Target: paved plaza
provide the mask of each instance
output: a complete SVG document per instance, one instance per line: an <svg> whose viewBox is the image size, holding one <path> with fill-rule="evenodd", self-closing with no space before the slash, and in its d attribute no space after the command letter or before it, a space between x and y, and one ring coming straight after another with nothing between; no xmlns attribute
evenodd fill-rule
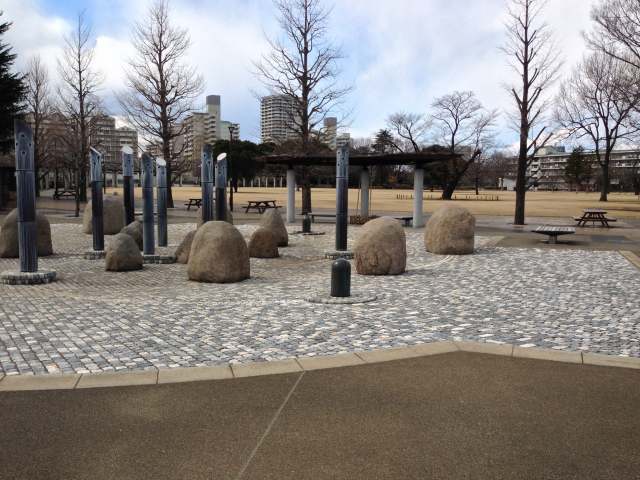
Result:
<svg viewBox="0 0 640 480"><path fill-rule="evenodd" d="M316 236L290 235L290 247L280 249L281 259L251 259L251 279L237 284L206 284L187 281L186 265L146 265L142 271L124 273L104 272L104 261L86 261L81 254L91 247L91 236L83 234L78 224L53 224L52 229L55 256L41 259L41 267L58 271L58 282L39 286L0 286L0 372L8 374L80 373L225 364L331 354L460 339L640 357L640 271L618 252L495 247L497 237L476 237L476 254L469 256L435 256L424 251L421 230L407 229L408 271L404 275L389 277L352 276L352 293L378 296L373 303L350 305L309 304L307 298L329 291L330 263L322 255L334 245L333 226L313 226L327 234ZM170 225L170 252L195 225ZM0 270L16 269L17 260L1 259ZM256 225L239 225L241 232L248 238ZM358 234L358 228L349 228L351 245Z"/></svg>

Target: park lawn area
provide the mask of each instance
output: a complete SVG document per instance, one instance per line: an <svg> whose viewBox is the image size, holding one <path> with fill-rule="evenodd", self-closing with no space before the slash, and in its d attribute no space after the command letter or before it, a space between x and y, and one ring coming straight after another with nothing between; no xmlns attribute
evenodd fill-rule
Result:
<svg viewBox="0 0 640 480"><path fill-rule="evenodd" d="M599 193L571 192L527 192L526 215L533 217L571 217L579 215L586 208L602 208L610 212L610 216L621 218L640 218L640 198L630 193L610 193L608 202L599 202ZM411 212L413 207L412 190L371 189L370 209L373 214ZM513 215L515 202L515 192L480 191L481 195L498 196L498 201L477 200L454 200L450 202L463 206L476 215L507 216ZM279 205L286 206L286 188L269 188L245 187L240 189L234 196L234 204L236 208L244 204L249 200L276 200ZM312 193L312 205L315 210L331 210L335 208L335 188L313 188ZM174 201L178 207L190 198L200 198L201 192L198 186L173 187ZM440 191L431 192L427 190L425 194L424 210L429 213L446 203L439 199ZM359 189L349 189L349 208L355 211L360 202ZM461 197L474 197L474 191L460 190L455 195ZM296 206L299 211L301 204L301 194L299 190L296 194ZM136 188L136 197L141 195L141 189Z"/></svg>

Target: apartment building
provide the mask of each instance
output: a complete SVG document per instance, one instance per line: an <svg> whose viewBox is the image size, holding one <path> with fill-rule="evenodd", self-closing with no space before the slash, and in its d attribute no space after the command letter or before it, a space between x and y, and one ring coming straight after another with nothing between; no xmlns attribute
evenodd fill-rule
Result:
<svg viewBox="0 0 640 480"><path fill-rule="evenodd" d="M299 134L296 130L295 126L296 110L295 100L291 97L286 95L272 95L261 98L261 139L263 143L272 142L277 144L289 140L293 140L299 138Z"/></svg>

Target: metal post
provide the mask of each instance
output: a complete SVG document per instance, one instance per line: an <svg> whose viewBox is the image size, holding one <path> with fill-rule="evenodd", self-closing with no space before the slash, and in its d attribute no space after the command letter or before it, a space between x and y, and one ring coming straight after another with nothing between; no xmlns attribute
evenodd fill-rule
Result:
<svg viewBox="0 0 640 480"><path fill-rule="evenodd" d="M37 272L38 268L37 241L36 210L33 135L31 129L24 121L14 120L16 167L17 204L19 243L20 272Z"/></svg>
<svg viewBox="0 0 640 480"><path fill-rule="evenodd" d="M414 195L413 218L413 227L416 228L423 227L425 224L424 220L423 207L424 174L424 170L420 164L417 164L415 168L414 177Z"/></svg>
<svg viewBox="0 0 640 480"><path fill-rule="evenodd" d="M369 210L369 197L370 177L368 168L366 166L362 168L361 173L360 185L361 189L361 209L360 214L362 218L368 218L370 213Z"/></svg>
<svg viewBox="0 0 640 480"><path fill-rule="evenodd" d="M125 214L125 225L128 225L134 221L135 221L135 206L134 193L133 170L133 150L127 146L122 147L123 190L123 193Z"/></svg>
<svg viewBox="0 0 640 480"><path fill-rule="evenodd" d="M158 232L158 246L165 247L168 245L167 218L167 182L166 163L164 159L159 159L156 161L157 175L157 184L158 196L157 200L158 220L157 224Z"/></svg>
<svg viewBox="0 0 640 480"><path fill-rule="evenodd" d="M349 151L347 146L341 146L338 150L336 156L336 236L335 240L336 250L341 251L347 251L347 245L348 211L348 181L349 159Z"/></svg>
<svg viewBox="0 0 640 480"><path fill-rule="evenodd" d="M154 255L155 251L154 220L153 183L153 157L146 153L142 154L142 182L143 204L143 251L144 255Z"/></svg>
<svg viewBox="0 0 640 480"><path fill-rule="evenodd" d="M92 219L93 251L104 251L104 231L103 208L103 191L104 179L102 169L102 154L93 148L90 148L90 174L92 201Z"/></svg>
<svg viewBox="0 0 640 480"><path fill-rule="evenodd" d="M287 170L286 185L287 183L287 222L291 224L295 222L295 172L292 167Z"/></svg>
<svg viewBox="0 0 640 480"><path fill-rule="evenodd" d="M227 172L227 153L222 153L217 158L215 169L215 219L219 221L226 221L226 194Z"/></svg>
<svg viewBox="0 0 640 480"><path fill-rule="evenodd" d="M206 144L202 150L201 161L201 192L202 198L201 209L202 221L205 223L214 219L213 200L213 146Z"/></svg>
<svg viewBox="0 0 640 480"><path fill-rule="evenodd" d="M332 263L331 278L331 291L330 295L333 297L350 297L351 277L351 265L345 258L339 258Z"/></svg>

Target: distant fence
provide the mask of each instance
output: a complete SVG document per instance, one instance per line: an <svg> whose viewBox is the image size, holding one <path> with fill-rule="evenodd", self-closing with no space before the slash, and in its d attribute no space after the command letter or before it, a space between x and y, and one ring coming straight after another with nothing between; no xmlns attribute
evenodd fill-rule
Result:
<svg viewBox="0 0 640 480"><path fill-rule="evenodd" d="M478 194L480 195L470 194L464 194L460 195L453 195L452 200L467 201L500 201L500 197L498 195ZM396 197L397 200L413 200L414 198L413 194L397 194ZM441 200L441 196L438 196L429 194L427 195L423 195L423 200Z"/></svg>

